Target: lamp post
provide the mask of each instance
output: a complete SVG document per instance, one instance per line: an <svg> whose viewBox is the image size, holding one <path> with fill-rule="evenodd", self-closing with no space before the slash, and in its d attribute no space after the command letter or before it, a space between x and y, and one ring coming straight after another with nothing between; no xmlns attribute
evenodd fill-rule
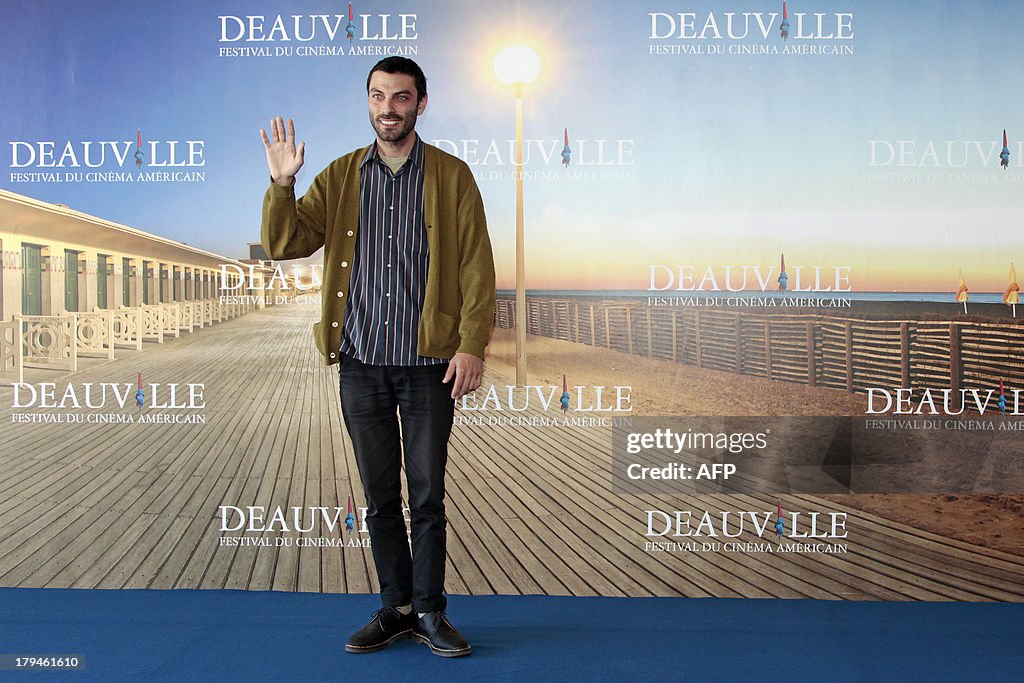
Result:
<svg viewBox="0 0 1024 683"><path fill-rule="evenodd" d="M522 166L523 162L522 102L524 86L534 81L540 71L540 58L533 49L523 46L512 46L500 51L494 60L494 70L499 80L514 87L516 102L516 137L515 170L516 210L516 308L516 384L523 387L527 381L526 350L526 340L528 324L525 291L525 252Z"/></svg>

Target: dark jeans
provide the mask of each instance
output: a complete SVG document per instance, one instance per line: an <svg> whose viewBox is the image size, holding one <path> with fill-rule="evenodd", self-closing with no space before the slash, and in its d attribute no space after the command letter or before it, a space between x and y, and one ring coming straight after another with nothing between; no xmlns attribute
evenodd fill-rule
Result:
<svg viewBox="0 0 1024 683"><path fill-rule="evenodd" d="M455 401L450 396L452 384L441 383L449 364L422 366L372 366L342 353L339 372L342 410L367 500L366 518L384 606L412 605L416 612L440 611L445 609L444 583L446 552L446 523L444 507L444 480L448 442L452 427ZM411 553L402 506L400 477L403 447L411 523Z"/></svg>

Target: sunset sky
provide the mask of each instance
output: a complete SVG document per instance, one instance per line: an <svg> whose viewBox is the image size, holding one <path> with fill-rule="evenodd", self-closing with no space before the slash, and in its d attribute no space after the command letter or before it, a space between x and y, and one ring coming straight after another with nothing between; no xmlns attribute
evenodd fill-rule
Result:
<svg viewBox="0 0 1024 683"><path fill-rule="evenodd" d="M995 10L995 3L817 1L805 8L790 2L788 12L853 13L853 55L650 54L654 45L786 46L774 28L767 39L651 40L651 12L693 12L701 25L710 13L781 12L781 3L753 1L658 3L520 1L482 12L477 2L353 2L356 13L416 14L416 58L428 75L430 101L417 127L425 140L477 151L473 168L480 176L502 289L514 286L514 196L507 142L515 134L513 93L495 78L490 64L499 47L528 42L542 55L541 77L525 92L525 133L531 153L526 186L527 287L538 289L647 289L651 266L777 265L782 252L790 266L849 266L855 291L955 291L959 268L973 292L1003 290L1011 261L1024 262L1024 99L1023 8ZM293 117L308 154L297 183L301 192L330 160L373 139L366 112L365 76L379 56L235 58L218 56L222 15L281 15L344 12L345 2L233 2L216 4L111 2L99 6L57 1L29 4L0 25L7 58L1 67L8 105L1 123L0 188L83 211L232 257L246 256L246 243L258 239L259 210L268 178L258 131L275 113ZM138 128L153 139L205 140L205 184L12 183L11 141L134 140ZM998 168L1002 129L1007 128L1012 154L1008 171ZM575 157L567 170L558 162L565 128Z"/></svg>

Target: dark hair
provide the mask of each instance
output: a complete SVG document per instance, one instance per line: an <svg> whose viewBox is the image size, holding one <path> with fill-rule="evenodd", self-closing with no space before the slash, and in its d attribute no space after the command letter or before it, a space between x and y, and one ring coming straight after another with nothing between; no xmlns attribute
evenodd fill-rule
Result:
<svg viewBox="0 0 1024 683"><path fill-rule="evenodd" d="M390 74L403 74L413 77L417 92L417 102L427 95L426 78L422 70L416 62L405 57L397 56L390 56L379 61L370 71L367 77L366 87L369 94L370 78L374 72L379 71Z"/></svg>

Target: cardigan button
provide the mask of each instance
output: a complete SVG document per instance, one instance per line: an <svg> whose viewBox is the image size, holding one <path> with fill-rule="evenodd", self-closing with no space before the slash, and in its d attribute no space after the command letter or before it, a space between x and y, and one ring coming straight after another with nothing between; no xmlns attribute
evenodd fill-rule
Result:
<svg viewBox="0 0 1024 683"><path fill-rule="evenodd" d="M331 325L333 328L337 328L339 325L340 324L336 321L335 321L331 323Z"/></svg>
<svg viewBox="0 0 1024 683"><path fill-rule="evenodd" d="M332 352L331 354L330 352L330 358L335 358L336 356L336 354Z"/></svg>
<svg viewBox="0 0 1024 683"><path fill-rule="evenodd" d="M342 261L341 264L342 267L348 267L348 262L346 261Z"/></svg>
<svg viewBox="0 0 1024 683"><path fill-rule="evenodd" d="M348 230L347 233L348 236L351 236L355 233L351 230Z"/></svg>
<svg viewBox="0 0 1024 683"><path fill-rule="evenodd" d="M344 296L344 292L340 291L338 292L337 293L337 297L339 297L339 298Z"/></svg>

